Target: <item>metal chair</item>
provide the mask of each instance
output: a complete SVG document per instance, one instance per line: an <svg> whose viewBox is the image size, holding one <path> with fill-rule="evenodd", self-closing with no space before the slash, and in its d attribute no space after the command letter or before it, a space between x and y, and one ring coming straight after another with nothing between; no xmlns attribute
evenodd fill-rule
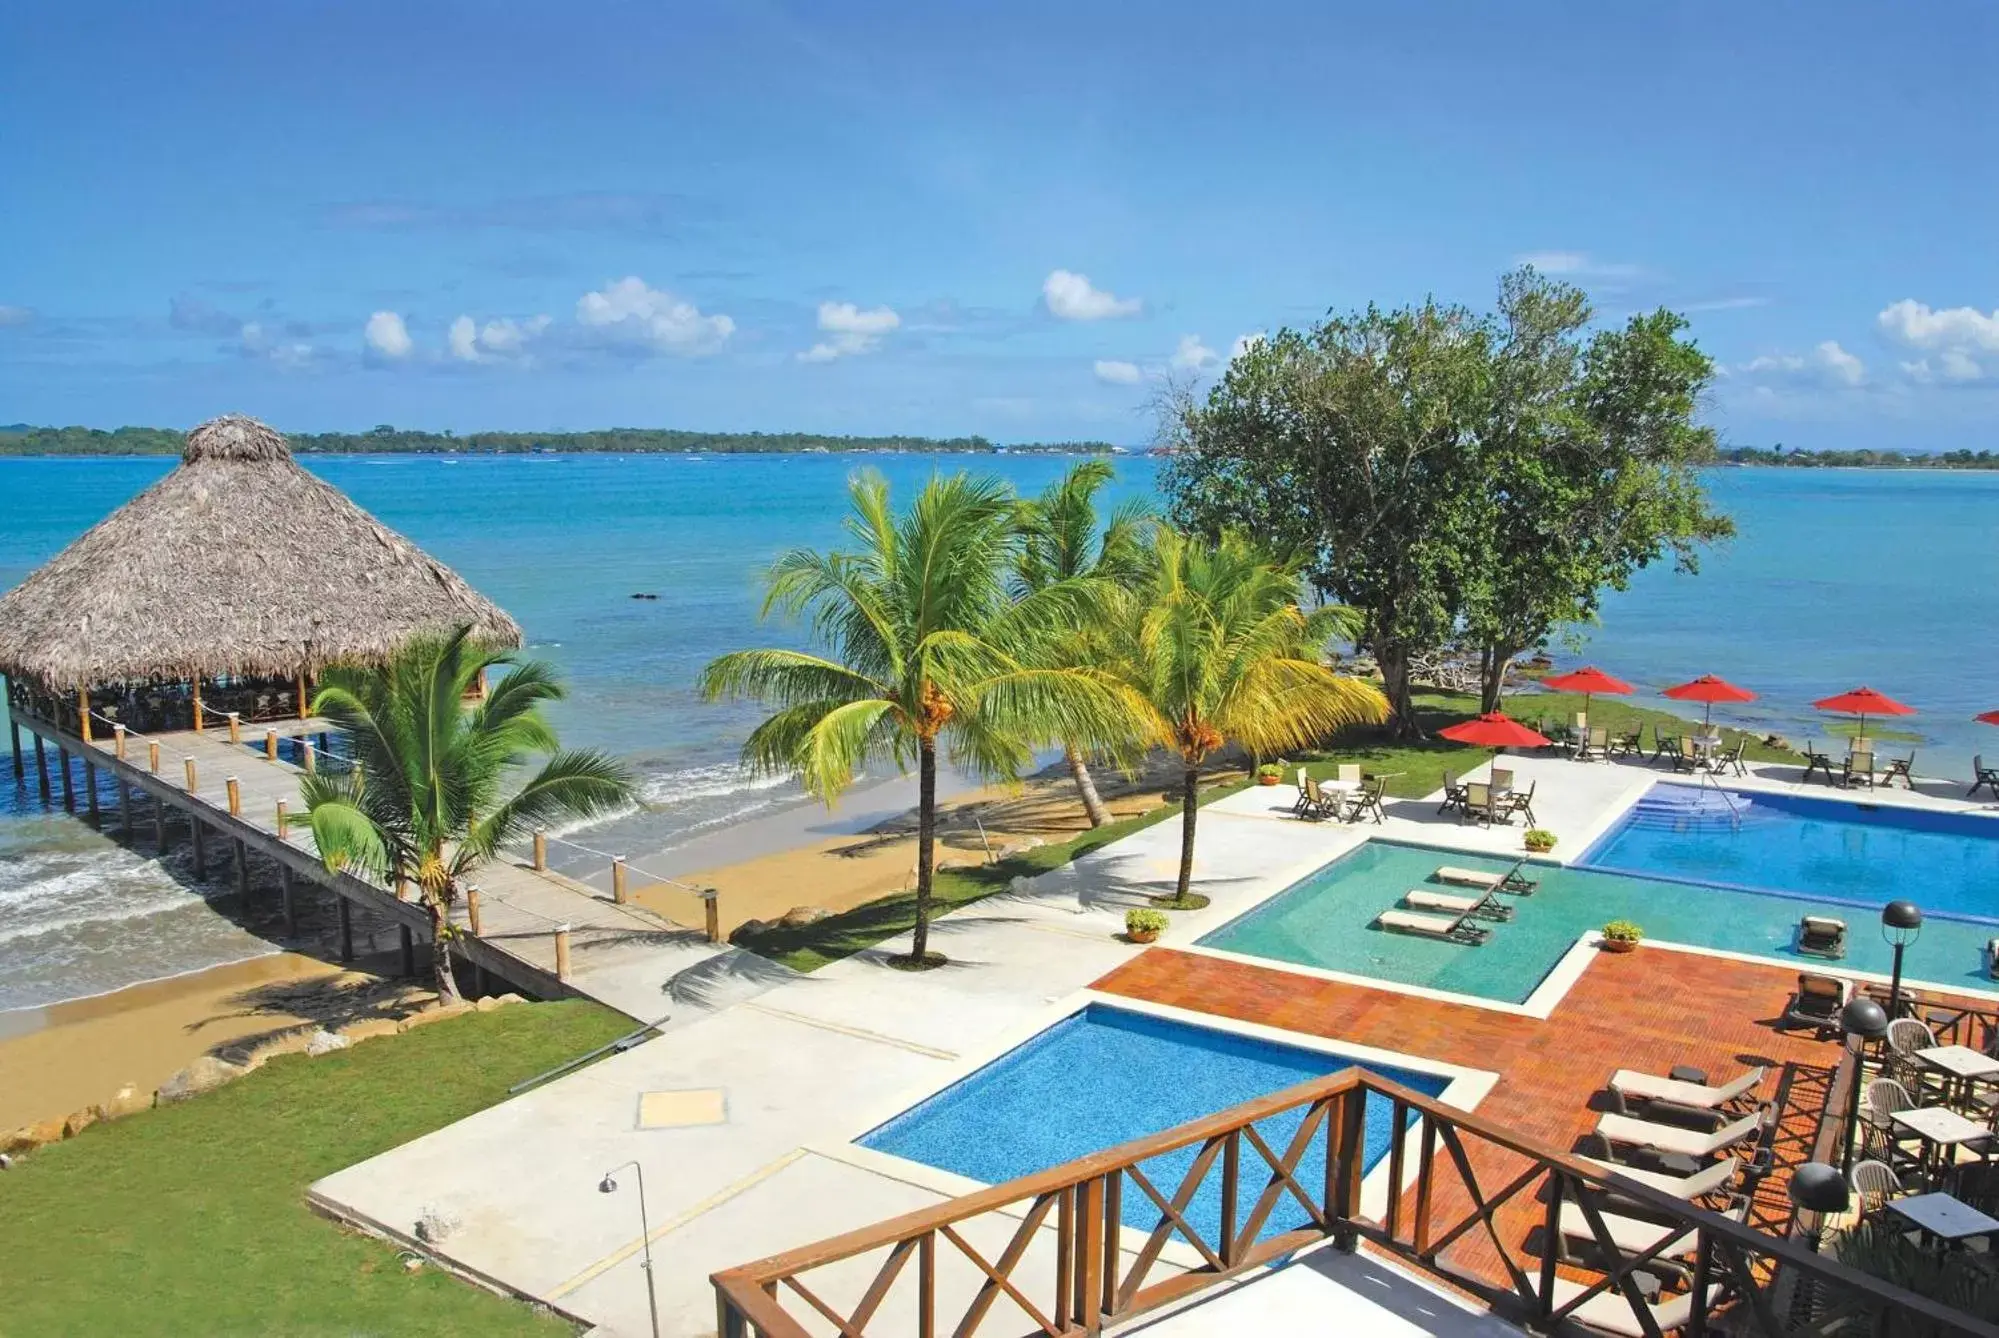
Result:
<svg viewBox="0 0 1999 1338"><path fill-rule="evenodd" d="M1869 1159L1855 1163L1848 1173L1849 1184L1853 1192L1857 1213L1864 1218L1879 1210L1888 1200L1899 1196L1905 1191L1900 1175L1888 1163L1874 1159Z"/></svg>

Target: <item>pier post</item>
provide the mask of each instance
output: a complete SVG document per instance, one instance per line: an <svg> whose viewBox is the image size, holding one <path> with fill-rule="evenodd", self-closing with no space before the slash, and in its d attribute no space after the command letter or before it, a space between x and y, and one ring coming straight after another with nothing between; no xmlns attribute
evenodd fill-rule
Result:
<svg viewBox="0 0 1999 1338"><path fill-rule="evenodd" d="M22 751L22 742L19 724L10 718L9 722L12 750L12 764L17 783L25 781L25 763Z"/></svg>
<svg viewBox="0 0 1999 1338"><path fill-rule="evenodd" d="M288 839L289 821L288 801L284 799L277 799L276 804L275 828L277 837L282 841Z"/></svg>
<svg viewBox="0 0 1999 1338"><path fill-rule="evenodd" d="M161 855L165 854L168 848L166 818L166 803L159 795L153 795L156 852Z"/></svg>
<svg viewBox="0 0 1999 1338"><path fill-rule="evenodd" d="M90 715L88 689L80 686L77 695L79 730L79 736L86 744L94 742Z"/></svg>
<svg viewBox="0 0 1999 1338"><path fill-rule="evenodd" d="M70 766L70 755L65 747L59 745L57 750L61 772L61 786L65 810L73 813L75 808L73 783Z"/></svg>
<svg viewBox="0 0 1999 1338"><path fill-rule="evenodd" d="M47 772L44 739L37 732L34 736L34 749L35 753L39 795L44 807L51 803L50 783Z"/></svg>
<svg viewBox="0 0 1999 1338"><path fill-rule="evenodd" d="M478 886L468 886L466 890L466 906L469 931L474 938L481 936L481 894Z"/></svg>
<svg viewBox="0 0 1999 1338"><path fill-rule="evenodd" d="M185 789L190 794L196 793L198 789L198 773L196 759L190 756L184 758Z"/></svg>
<svg viewBox="0 0 1999 1338"><path fill-rule="evenodd" d="M287 934L295 936L298 931L295 898L296 894L296 882L294 873L289 865L280 863L280 884L283 910Z"/></svg>
<svg viewBox="0 0 1999 1338"><path fill-rule="evenodd" d="M131 791L129 782L121 772L117 779L118 793L118 804L121 836L127 840L131 839L133 828L130 808L131 802Z"/></svg>
<svg viewBox="0 0 1999 1338"><path fill-rule="evenodd" d="M316 748L313 742L308 738L301 738L302 752L302 766L304 771L309 774L316 773Z"/></svg>
<svg viewBox="0 0 1999 1338"><path fill-rule="evenodd" d="M192 683L193 727L193 731L198 735L204 733L204 709L202 700L200 679L197 674Z"/></svg>
<svg viewBox="0 0 1999 1338"><path fill-rule="evenodd" d="M570 970L570 925L562 924L556 930L554 936L555 963L557 979L567 981Z"/></svg>
<svg viewBox="0 0 1999 1338"><path fill-rule="evenodd" d="M241 810L240 790L238 779L233 776L225 777L225 787L229 813L233 816L240 816Z"/></svg>
<svg viewBox="0 0 1999 1338"><path fill-rule="evenodd" d="M114 756L121 761L127 760L127 727L122 724L114 724Z"/></svg>
<svg viewBox="0 0 1999 1338"><path fill-rule="evenodd" d="M717 889L707 888L699 893L704 905L704 919L706 936L710 942L719 943L723 941L720 928L719 911L719 894Z"/></svg>
<svg viewBox="0 0 1999 1338"><path fill-rule="evenodd" d="M250 894L249 875L247 861L248 852L245 840L236 837L233 849L237 889L247 906Z"/></svg>
<svg viewBox="0 0 1999 1338"><path fill-rule="evenodd" d="M227 713L229 739L232 744L241 744L240 713L232 711Z"/></svg>
<svg viewBox="0 0 1999 1338"><path fill-rule="evenodd" d="M308 718L308 704L306 674L302 671L296 677L296 707L299 720L304 720Z"/></svg>
<svg viewBox="0 0 1999 1338"><path fill-rule="evenodd" d="M279 753L278 736L276 729L267 729L265 737L265 754L267 760L276 761Z"/></svg>
<svg viewBox="0 0 1999 1338"><path fill-rule="evenodd" d="M86 758L83 763L83 773L88 817L93 826L101 826L101 820L94 762Z"/></svg>
<svg viewBox="0 0 1999 1338"><path fill-rule="evenodd" d="M627 886L627 865L625 856L615 856L612 865L612 886L614 903L624 904L628 901Z"/></svg>
<svg viewBox="0 0 1999 1338"><path fill-rule="evenodd" d="M546 871L547 867L546 846L546 831L538 828L533 834L533 855L532 866L537 871Z"/></svg>
<svg viewBox="0 0 1999 1338"><path fill-rule="evenodd" d="M206 855L204 829L199 818L191 809L189 815L190 820L193 860L195 876L199 879L204 879L206 875Z"/></svg>
<svg viewBox="0 0 1999 1338"><path fill-rule="evenodd" d="M411 927L404 923L400 927L401 964L402 974L407 977L413 977L416 973L414 939Z"/></svg>
<svg viewBox="0 0 1999 1338"><path fill-rule="evenodd" d="M148 742L148 761L150 773L157 775L161 771L160 752L160 745L156 742Z"/></svg>
<svg viewBox="0 0 1999 1338"><path fill-rule="evenodd" d="M340 942L340 960L344 963L352 963L354 956L353 942L352 911L351 904L347 898L336 894L339 914Z"/></svg>

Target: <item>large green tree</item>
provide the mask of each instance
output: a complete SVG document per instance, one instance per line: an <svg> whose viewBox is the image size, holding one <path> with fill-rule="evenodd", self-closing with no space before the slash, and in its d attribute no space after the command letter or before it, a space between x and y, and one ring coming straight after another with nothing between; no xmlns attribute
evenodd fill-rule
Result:
<svg viewBox="0 0 1999 1338"><path fill-rule="evenodd" d="M324 671L311 708L350 738L354 765L345 771L327 767L302 777L302 793L319 856L329 870L369 874L393 888L414 884L430 913L436 990L442 1000L458 997L449 959L450 911L470 871L537 827L559 818L596 816L630 802L634 787L626 767L598 751L562 749L541 708L563 692L548 665L480 645L464 627L449 635L418 637L380 666L333 666ZM489 670L508 671L480 698ZM544 760L530 775L524 769L538 757Z"/></svg>
<svg viewBox="0 0 1999 1338"><path fill-rule="evenodd" d="M1098 493L1114 479L1114 470L1106 460L1088 460L1074 465L1038 496L1022 501L1019 520L1021 540L1016 557L1016 582L1019 594L1030 594L1059 583L1093 579L1128 587L1143 577L1146 566L1149 535L1155 517L1142 499L1129 499L1102 516L1097 503ZM1103 632L1097 620L1084 620L1048 640L1048 663L1084 667L1098 662ZM1097 790L1084 750L1074 739L1064 739L1064 757L1091 826L1102 826L1112 819Z"/></svg>
<svg viewBox="0 0 1999 1338"><path fill-rule="evenodd" d="M1215 753L1232 743L1263 757L1310 745L1343 726L1383 719L1386 703L1372 683L1335 673L1322 660L1326 644L1357 631L1353 611L1328 605L1307 613L1300 605L1302 583L1295 565L1275 560L1237 532L1227 530L1213 544L1162 528L1152 549L1153 566L1137 589L1125 596L1108 624L1106 665L1122 677L1140 705L1143 742L1166 747L1182 765L1182 847L1175 899L1188 895L1194 862L1200 767Z"/></svg>
<svg viewBox="0 0 1999 1338"><path fill-rule="evenodd" d="M806 616L825 654L787 649L746 650L724 655L707 665L700 684L707 698L753 698L777 709L745 741L744 760L759 772L795 775L809 791L832 804L869 762L916 768L919 780L916 924L909 965L924 966L942 958L927 948L935 869L936 787L939 756L991 779L1016 779L1031 762L1034 748L1074 740L1086 746L1118 743L1130 735L1131 708L1115 679L1097 669L1047 664L1047 641L1096 613L1102 584L1090 578L1057 579L1015 600L1008 590L1018 539L1018 502L1002 482L960 474L931 480L901 515L892 510L887 483L871 472L858 475L851 486L850 551L795 550L778 559L768 576L764 611Z"/></svg>

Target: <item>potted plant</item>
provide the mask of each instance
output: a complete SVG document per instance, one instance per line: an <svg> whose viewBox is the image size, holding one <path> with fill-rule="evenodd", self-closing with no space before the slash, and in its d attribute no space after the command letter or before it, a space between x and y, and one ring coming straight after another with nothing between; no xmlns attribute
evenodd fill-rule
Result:
<svg viewBox="0 0 1999 1338"><path fill-rule="evenodd" d="M1127 939L1135 943L1144 944L1154 942L1169 923L1168 917L1161 911L1144 908L1133 908L1127 911L1125 919Z"/></svg>
<svg viewBox="0 0 1999 1338"><path fill-rule="evenodd" d="M1603 950L1618 953L1627 953L1633 951L1643 937L1643 929L1634 922L1626 920L1613 920L1602 928L1600 945Z"/></svg>
<svg viewBox="0 0 1999 1338"><path fill-rule="evenodd" d="M1274 786L1280 783L1283 776L1285 763L1280 759L1276 761L1265 763L1257 769L1256 776L1258 783L1265 786Z"/></svg>
<svg viewBox="0 0 1999 1338"><path fill-rule="evenodd" d="M1531 853L1545 853L1553 849L1557 842L1557 836L1547 829L1535 828L1527 831L1523 837L1524 846Z"/></svg>

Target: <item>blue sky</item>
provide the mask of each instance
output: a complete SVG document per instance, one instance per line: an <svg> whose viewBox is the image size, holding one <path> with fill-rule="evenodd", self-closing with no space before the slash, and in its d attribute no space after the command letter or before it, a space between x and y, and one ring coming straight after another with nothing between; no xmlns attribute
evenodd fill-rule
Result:
<svg viewBox="0 0 1999 1338"><path fill-rule="evenodd" d="M0 39L0 422L183 425L239 409L294 430L403 426L545 430L620 425L1144 440L1161 375L1211 376L1240 337L1368 301L1490 300L1497 274L1526 256L1590 289L1607 320L1662 302L1683 310L1724 370L1708 412L1732 442L1810 446L1992 447L1999 399L1999 174L1993 171L1999 10L1979 0L1890 8L1873 5L1052 3L209 4L8 6Z"/></svg>

